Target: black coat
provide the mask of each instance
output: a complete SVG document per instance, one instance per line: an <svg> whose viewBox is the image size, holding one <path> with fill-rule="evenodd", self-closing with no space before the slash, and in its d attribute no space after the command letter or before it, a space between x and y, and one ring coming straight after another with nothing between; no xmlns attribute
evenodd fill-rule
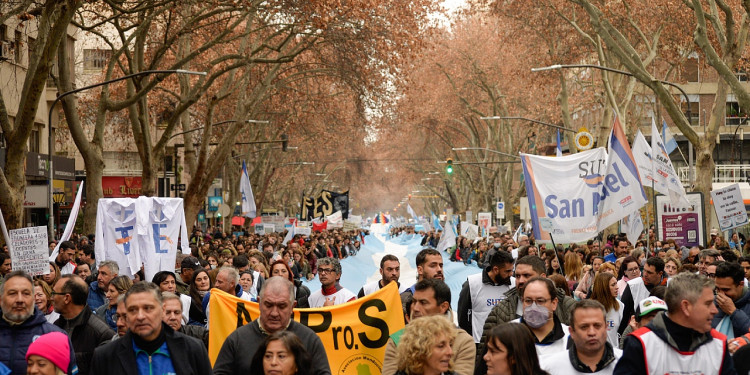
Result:
<svg viewBox="0 0 750 375"><path fill-rule="evenodd" d="M166 342L175 371L177 375L212 375L212 369L205 346L198 340L173 330L165 324L161 324L166 334ZM106 345L96 349L91 364L91 374L119 375L127 375L138 374L136 356L133 347L132 334L129 330L124 336Z"/></svg>

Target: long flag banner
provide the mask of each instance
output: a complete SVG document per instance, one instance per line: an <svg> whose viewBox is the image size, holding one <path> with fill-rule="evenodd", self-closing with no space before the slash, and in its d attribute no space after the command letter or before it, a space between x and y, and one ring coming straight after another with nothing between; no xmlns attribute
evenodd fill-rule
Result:
<svg viewBox="0 0 750 375"><path fill-rule="evenodd" d="M242 216L252 218L256 217L257 211L255 200L246 166L245 162L243 159L242 168L242 174L240 180L240 190L242 199L242 203L241 208Z"/></svg>
<svg viewBox="0 0 750 375"><path fill-rule="evenodd" d="M386 344L390 335L404 328L402 307L397 285L392 283L374 293L344 304L321 308L293 309L293 319L315 331L324 345L332 374L365 374L377 375L381 373ZM213 366L224 341L236 328L257 319L260 313L258 304L240 299L217 289L212 289L209 304L210 315L209 322L209 356Z"/></svg>
<svg viewBox="0 0 750 375"><path fill-rule="evenodd" d="M521 153L524 174L535 236L538 241L547 242L554 240L559 243L580 242L594 237L598 232L641 207L647 202L633 155L618 120L616 118L609 142L609 154L602 148L595 149L561 157L548 157Z"/></svg>
<svg viewBox="0 0 750 375"><path fill-rule="evenodd" d="M651 146L653 166L653 176L655 180L655 190L669 197L672 204L689 204L684 188L675 171L669 156L669 150L662 140L652 118L652 131Z"/></svg>
<svg viewBox="0 0 750 375"><path fill-rule="evenodd" d="M305 198L302 203L302 219L308 221L317 218L331 215L338 211L342 211L342 219L347 219L349 211L349 192L339 193L326 190L323 190L319 196Z"/></svg>
<svg viewBox="0 0 750 375"><path fill-rule="evenodd" d="M78 191L65 228L62 236L58 242L49 258L49 261L55 261L59 253L59 249L62 242L69 240L71 236L74 229L78 214L80 210L84 182L81 181L78 188Z"/></svg>

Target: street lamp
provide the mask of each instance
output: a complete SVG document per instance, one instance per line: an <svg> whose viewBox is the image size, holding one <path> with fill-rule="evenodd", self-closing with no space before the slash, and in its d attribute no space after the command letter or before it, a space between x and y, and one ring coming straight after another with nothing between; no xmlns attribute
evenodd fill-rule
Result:
<svg viewBox="0 0 750 375"><path fill-rule="evenodd" d="M48 156L47 160L48 166L48 193L49 215L48 221L50 240L55 239L53 203L53 190L52 186L53 182L52 145L53 147L52 132L52 113L57 103L65 97L79 92L107 85L124 80L140 76L155 74L176 74L199 75L205 76L208 73L179 69L172 70L148 70L127 75L95 84L86 86L62 93L55 98L49 108L48 115Z"/></svg>

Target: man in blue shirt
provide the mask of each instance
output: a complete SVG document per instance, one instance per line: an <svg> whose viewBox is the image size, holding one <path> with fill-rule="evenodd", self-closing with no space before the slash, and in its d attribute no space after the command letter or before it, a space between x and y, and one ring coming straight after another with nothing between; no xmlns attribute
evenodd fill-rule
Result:
<svg viewBox="0 0 750 375"><path fill-rule="evenodd" d="M140 282L131 287L125 295L125 301L128 331L124 336L102 347L96 349L91 365L91 374L123 375L136 374L142 375L191 374L211 374L212 370L205 346L198 340L175 331L163 322L164 313L162 296L156 284L145 282Z"/></svg>

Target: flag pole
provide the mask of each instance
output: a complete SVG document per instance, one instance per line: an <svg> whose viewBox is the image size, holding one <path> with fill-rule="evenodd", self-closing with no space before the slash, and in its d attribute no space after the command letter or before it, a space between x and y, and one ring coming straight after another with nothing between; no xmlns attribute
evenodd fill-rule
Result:
<svg viewBox="0 0 750 375"><path fill-rule="evenodd" d="M555 255L555 257L558 261L558 266L559 264L561 274L564 276L565 276L564 265L560 260L558 254L555 242L551 233L551 231L549 234L553 247ZM547 275L548 277L551 275Z"/></svg>

